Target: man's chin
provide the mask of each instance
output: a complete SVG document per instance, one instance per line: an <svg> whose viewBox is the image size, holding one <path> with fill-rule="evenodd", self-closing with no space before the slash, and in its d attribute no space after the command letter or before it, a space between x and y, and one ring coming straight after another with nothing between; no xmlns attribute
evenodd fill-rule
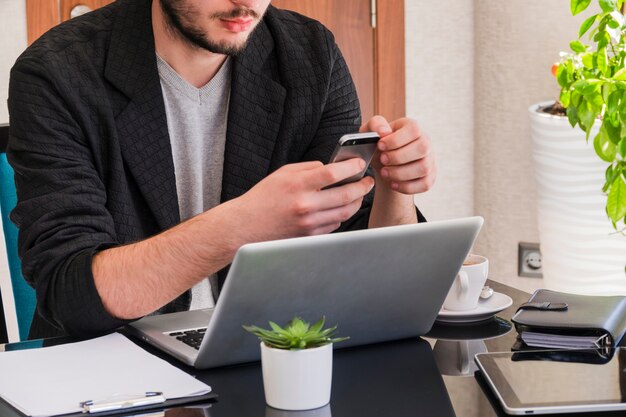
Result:
<svg viewBox="0 0 626 417"><path fill-rule="evenodd" d="M239 54L246 48L247 42L247 37L244 41L240 42L207 42L202 45L195 44L208 51L213 53L231 56L235 56Z"/></svg>
<svg viewBox="0 0 626 417"><path fill-rule="evenodd" d="M196 45L211 52L226 55L236 55L242 52L246 47L252 34L257 26L256 26L245 32L223 34L222 38L216 39L210 39L206 36L201 40L197 39L193 40Z"/></svg>

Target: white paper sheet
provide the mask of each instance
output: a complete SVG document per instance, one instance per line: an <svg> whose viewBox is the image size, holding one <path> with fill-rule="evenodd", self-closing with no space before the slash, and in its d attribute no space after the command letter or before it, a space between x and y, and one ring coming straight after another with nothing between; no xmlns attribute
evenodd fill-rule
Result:
<svg viewBox="0 0 626 417"><path fill-rule="evenodd" d="M0 396L23 413L35 417L51 416L82 411L79 402L90 400L103 400L119 395L141 395L147 392L161 391L166 399L171 399L205 394L211 391L210 387L161 359L145 351L122 335L116 333L106 336L82 342L31 350L0 352Z"/></svg>

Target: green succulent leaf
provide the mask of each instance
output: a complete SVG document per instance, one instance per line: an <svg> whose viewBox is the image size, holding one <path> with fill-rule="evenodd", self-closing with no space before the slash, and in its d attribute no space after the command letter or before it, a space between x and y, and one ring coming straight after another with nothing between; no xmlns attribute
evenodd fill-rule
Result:
<svg viewBox="0 0 626 417"><path fill-rule="evenodd" d="M331 343L337 343L348 339L347 337L341 338L334 337L337 326L323 329L325 318L323 317L312 326L307 322L298 317L294 317L284 328L275 323L270 321L270 329L263 329L253 325L247 325L241 326L247 331L258 337L262 342L271 347L282 349L294 350L318 347Z"/></svg>
<svg viewBox="0 0 626 417"><path fill-rule="evenodd" d="M314 333L319 333L322 329L325 323L325 317L323 317L317 321L311 328L311 333L316 334Z"/></svg>
<svg viewBox="0 0 626 417"><path fill-rule="evenodd" d="M570 0L570 7L572 15L576 15L580 13L586 9L589 5L591 1L592 0Z"/></svg>

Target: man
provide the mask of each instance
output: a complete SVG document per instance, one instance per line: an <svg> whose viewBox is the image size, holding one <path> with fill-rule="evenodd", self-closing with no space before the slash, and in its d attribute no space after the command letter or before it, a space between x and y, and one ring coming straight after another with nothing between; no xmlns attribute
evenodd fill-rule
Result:
<svg viewBox="0 0 626 417"><path fill-rule="evenodd" d="M323 188L362 170L364 162L358 159L325 165L339 136L359 130L359 106L352 80L330 33L315 21L269 6L270 0L123 0L49 31L19 58L11 73L9 105L11 120L8 155L15 172L19 200L12 217L20 229L19 246L25 277L37 291L38 306L29 337L51 336L65 333L83 335L105 332L150 313L176 311L210 305L218 293L236 250L245 243L418 221L412 195L430 189L436 175L429 142L414 121L405 118L390 123L378 115L361 126L360 131L376 131L382 136L375 164L376 194L372 196L374 181L369 175L357 182L329 189Z"/></svg>

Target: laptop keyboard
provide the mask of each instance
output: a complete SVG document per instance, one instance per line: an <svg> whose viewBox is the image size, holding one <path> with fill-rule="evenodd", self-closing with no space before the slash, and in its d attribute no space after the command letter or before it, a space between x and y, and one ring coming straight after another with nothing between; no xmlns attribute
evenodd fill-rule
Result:
<svg viewBox="0 0 626 417"><path fill-rule="evenodd" d="M199 329L180 331L169 333L169 336L174 337L178 340L184 343L197 350L199 350L199 348L206 331L206 328L199 328Z"/></svg>

